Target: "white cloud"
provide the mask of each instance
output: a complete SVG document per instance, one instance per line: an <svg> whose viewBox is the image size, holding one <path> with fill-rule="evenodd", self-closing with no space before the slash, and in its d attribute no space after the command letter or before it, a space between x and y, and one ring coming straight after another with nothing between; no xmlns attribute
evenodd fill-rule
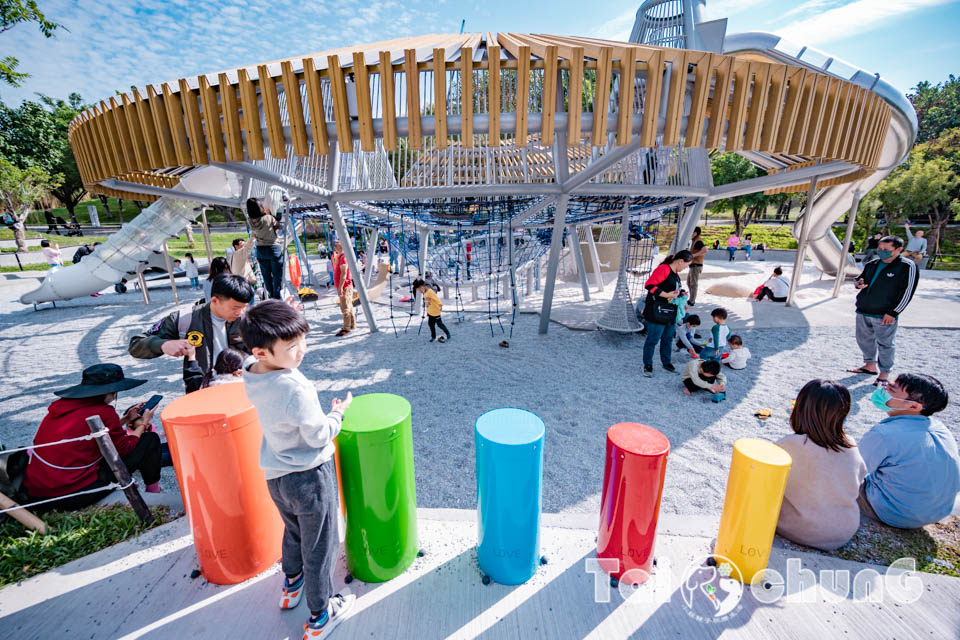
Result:
<svg viewBox="0 0 960 640"><path fill-rule="evenodd" d="M623 41L628 41L635 19L637 9L631 9L615 17L588 30L585 36L608 40Z"/></svg>
<svg viewBox="0 0 960 640"><path fill-rule="evenodd" d="M765 0L708 0L704 9L702 17L705 20L711 20L731 17L758 5L762 4Z"/></svg>
<svg viewBox="0 0 960 640"><path fill-rule="evenodd" d="M779 35L801 44L814 45L844 38L871 30L890 18L925 8L948 3L953 0L857 0L845 5L792 23L776 30Z"/></svg>

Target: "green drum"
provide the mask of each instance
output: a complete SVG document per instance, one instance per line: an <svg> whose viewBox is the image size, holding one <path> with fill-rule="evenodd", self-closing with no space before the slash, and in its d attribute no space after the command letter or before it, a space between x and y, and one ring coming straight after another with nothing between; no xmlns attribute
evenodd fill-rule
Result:
<svg viewBox="0 0 960 640"><path fill-rule="evenodd" d="M366 582L383 582L398 576L413 562L418 552L414 467L410 402L400 396L380 393L356 396L344 417L342 429L337 438L337 460L345 509L346 529L345 547L348 570L357 578Z"/></svg>

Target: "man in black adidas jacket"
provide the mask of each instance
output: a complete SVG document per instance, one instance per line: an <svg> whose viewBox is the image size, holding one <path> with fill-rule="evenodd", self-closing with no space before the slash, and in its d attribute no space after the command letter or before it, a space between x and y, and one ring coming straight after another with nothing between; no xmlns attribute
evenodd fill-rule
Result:
<svg viewBox="0 0 960 640"><path fill-rule="evenodd" d="M867 264L855 283L856 288L860 290L856 300L856 338L863 355L864 363L860 368L848 370L853 373L878 374L878 381L886 381L894 363L894 341L899 316L906 308L916 291L919 277L918 269L914 261L901 259L900 255L904 245L900 237L888 236L881 239L878 246L878 258Z"/></svg>

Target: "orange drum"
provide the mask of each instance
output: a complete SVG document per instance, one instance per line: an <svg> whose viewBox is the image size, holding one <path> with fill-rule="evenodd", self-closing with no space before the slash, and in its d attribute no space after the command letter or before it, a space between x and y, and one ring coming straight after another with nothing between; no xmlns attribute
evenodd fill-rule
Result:
<svg viewBox="0 0 960 640"><path fill-rule="evenodd" d="M256 410L247 397L244 383L232 383L207 388L186 395L172 402L163 410L161 417L193 536L201 572L210 583L225 585L242 582L266 570L280 558L283 523L268 491L264 474L258 465L262 434Z"/></svg>

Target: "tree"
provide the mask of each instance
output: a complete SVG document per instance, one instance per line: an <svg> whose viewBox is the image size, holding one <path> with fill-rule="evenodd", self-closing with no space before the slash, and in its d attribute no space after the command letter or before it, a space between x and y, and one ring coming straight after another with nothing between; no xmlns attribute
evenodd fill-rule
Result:
<svg viewBox="0 0 960 640"><path fill-rule="evenodd" d="M25 101L15 109L0 103L0 154L22 169L34 166L41 168L49 174L62 174L63 182L51 192L68 210L73 217L75 208L85 194L84 186L67 136L70 122L86 107L80 95L72 92L66 101L41 95L39 102Z"/></svg>
<svg viewBox="0 0 960 640"><path fill-rule="evenodd" d="M0 198L6 211L10 213L14 219L13 229L18 251L27 251L24 222L36 202L49 194L51 190L57 187L62 179L60 175L52 176L39 167L30 167L22 170L5 158L0 157Z"/></svg>
<svg viewBox="0 0 960 640"><path fill-rule="evenodd" d="M41 33L48 38L53 37L55 31L59 28L66 28L59 24L47 19L39 9L35 0L0 0L0 33L4 33L18 24L36 22ZM15 87L19 87L29 74L16 71L20 61L14 56L5 56L0 61L0 81Z"/></svg>
<svg viewBox="0 0 960 640"><path fill-rule="evenodd" d="M714 155L711 159L711 169L714 186L720 186L766 175L766 171L761 169L739 154L733 153L722 153ZM761 193L751 193L743 195L717 200L710 204L711 210L720 212L730 210L733 215L735 228L737 235L761 212L766 208L769 198Z"/></svg>
<svg viewBox="0 0 960 640"><path fill-rule="evenodd" d="M941 133L949 129L960 127L960 79L951 74L946 82L933 85L927 81L919 82L914 89L915 93L907 95L916 110L919 123L918 142L926 142L939 137Z"/></svg>

